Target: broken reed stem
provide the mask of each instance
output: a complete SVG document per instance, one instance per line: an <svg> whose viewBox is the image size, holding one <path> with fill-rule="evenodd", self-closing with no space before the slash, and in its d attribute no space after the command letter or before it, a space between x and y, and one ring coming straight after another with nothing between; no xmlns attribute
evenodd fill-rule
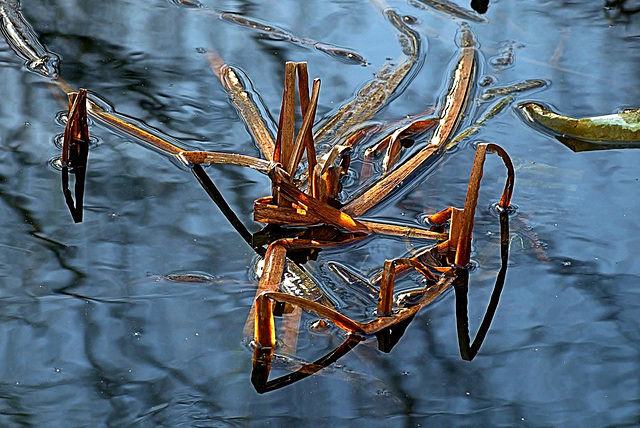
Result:
<svg viewBox="0 0 640 428"><path fill-rule="evenodd" d="M433 232L425 229L409 226L402 226L368 221L359 219L358 221L374 233L409 238L413 238L435 240L446 240L449 236L445 233Z"/></svg>
<svg viewBox="0 0 640 428"><path fill-rule="evenodd" d="M311 118L311 123L308 131L303 134L304 138L304 146L306 147L308 164L308 168L310 169L314 168L317 162L316 156L315 145L312 129L313 123L315 120L315 114L317 107L317 98L315 104L309 100L309 89L308 85L309 79L307 65L306 61L297 64L299 96L301 108L303 116L306 118L310 102L313 106L313 114ZM319 91L320 80L315 78L313 84L315 92L316 80L317 80L318 90ZM300 161L301 155L297 155L295 163L296 167ZM309 187L311 187L311 181L309 178Z"/></svg>
<svg viewBox="0 0 640 428"><path fill-rule="evenodd" d="M282 103L281 108L278 127L278 133L276 141L276 147L274 157L274 161L281 163L283 165L288 165L294 141L295 121L295 81L296 63L289 61L285 65L285 74Z"/></svg>
<svg viewBox="0 0 640 428"><path fill-rule="evenodd" d="M265 329L258 333L259 322L266 322L258 320L265 317L271 309L271 302L262 302L262 306L269 306L269 308L262 308L262 316L257 308L259 298L262 293L269 291L276 291L281 283L286 261L286 248L277 241L269 245L265 254L263 270L256 293L256 298L250 310L244 329L244 333L246 337L251 336L251 330L254 330L254 334L256 341L262 344L262 346L270 346L271 340ZM275 331L273 340L275 341Z"/></svg>
<svg viewBox="0 0 640 428"><path fill-rule="evenodd" d="M312 128L315 117L320 87L320 80L314 78L311 99L304 115L302 124L297 136L288 165L287 170L291 176L293 175L298 166L305 148L308 150L308 158L313 160L313 165L315 168L315 152L312 133Z"/></svg>
<svg viewBox="0 0 640 428"><path fill-rule="evenodd" d="M283 181L278 184L285 193L293 199L298 201L306 206L312 212L314 216L322 220L324 223L345 229L351 232L362 232L367 233L371 231L364 224L341 211L332 207L329 205L302 192L295 185Z"/></svg>
<svg viewBox="0 0 640 428"><path fill-rule="evenodd" d="M473 228L473 221L477 204L480 184L483 174L483 169L487 151L494 152L498 154L502 159L507 169L507 179L499 205L501 209L506 210L509 206L514 185L515 175L512 163L508 155L500 146L490 143L478 144L469 183L462 222L461 221L459 236L456 247L455 265L459 267L466 267L470 260L471 233Z"/></svg>
<svg viewBox="0 0 640 428"><path fill-rule="evenodd" d="M61 159L62 170L61 175L63 196L75 223L82 222L83 212L83 202L87 160L89 151L89 135L87 115L87 90L82 88L76 93L68 92L69 110L63 140ZM75 202L69 187L69 172L75 173L75 184L74 188Z"/></svg>
<svg viewBox="0 0 640 428"><path fill-rule="evenodd" d="M275 324L273 316L273 302L266 297L265 293L261 293L256 299L255 337L255 341L257 345L263 348L274 348L276 343L275 328Z"/></svg>
<svg viewBox="0 0 640 428"><path fill-rule="evenodd" d="M385 260L380 284L379 301L378 299L377 314L379 316L386 316L390 315L392 311L395 276L395 260Z"/></svg>
<svg viewBox="0 0 640 428"><path fill-rule="evenodd" d="M68 93L69 106L67 122L65 128L61 158L61 162L65 165L69 162L72 168L73 164L78 162L79 150L79 145L84 144L88 145L89 139L89 135L87 117L87 90L80 88L77 93Z"/></svg>

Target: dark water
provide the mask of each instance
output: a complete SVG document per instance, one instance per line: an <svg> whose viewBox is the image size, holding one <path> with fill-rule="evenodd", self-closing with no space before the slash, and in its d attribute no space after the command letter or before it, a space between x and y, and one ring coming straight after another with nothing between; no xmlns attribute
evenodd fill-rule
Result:
<svg viewBox="0 0 640 428"><path fill-rule="evenodd" d="M423 216L451 205L462 206L476 141L492 141L505 147L517 168L509 268L497 315L477 357L470 363L459 358L452 291L418 315L391 354L380 353L373 337L321 374L274 392L258 395L250 382L252 354L241 333L255 292L255 254L230 226L186 168L102 126L90 128L99 145L90 152L84 223L74 225L60 191L60 174L48 161L60 154L53 141L64 129L56 116L63 108L43 77L28 70L9 47L0 47L0 218L0 426L219 426L344 425L364 423L374 426L633 426L640 423L640 263L638 149L576 153L523 123L513 107L521 100L540 100L571 116L600 115L639 105L640 17L605 12L604 1L492 1L485 23L469 23L481 46L479 77L499 87L529 79L546 79L546 89L516 95L519 99L431 169L414 188L372 212L371 217L418 225ZM328 114L361 87L386 60L401 56L395 32L378 9L365 1L202 1L206 7L236 12L288 30L301 37L352 49L372 64L366 67L341 61L310 46L275 40L202 11L161 0L138 2L24 1L22 11L45 47L60 56L60 74L73 85L85 87L113 103L118 110L178 138L185 148L259 154L200 50L210 47L247 74L275 118L279 111L284 61L308 61L311 75L322 78L319 118ZM406 90L376 117L383 121L418 113L440 101L458 51L455 40L461 21L402 1L389 2L422 36L426 54L421 68ZM487 166L474 233L474 258L479 266L471 273L470 314L472 332L479 326L500 262L498 250L499 224L490 207L500 195L504 172L494 158ZM253 200L271 191L264 175L237 167L211 167L207 170L240 218L255 232L260 226L251 220ZM402 239L372 238L348 250L325 251L311 268L326 276L328 261L337 260L364 275L374 274L386 258L399 257L408 251ZM312 314L304 316L298 355L312 361L342 343L341 331L311 332ZM477 88L466 125L480 117L492 102L481 103ZM211 278L200 282L170 280L173 273L204 273ZM327 278L328 291L339 296L345 285L335 278ZM512 49L512 64L501 53ZM370 310L362 304L351 311Z"/></svg>

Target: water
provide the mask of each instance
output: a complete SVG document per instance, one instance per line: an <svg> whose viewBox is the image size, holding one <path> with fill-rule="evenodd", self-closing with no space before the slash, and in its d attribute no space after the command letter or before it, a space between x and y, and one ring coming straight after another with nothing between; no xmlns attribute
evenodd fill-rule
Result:
<svg viewBox="0 0 640 428"><path fill-rule="evenodd" d="M517 167L509 270L497 314L478 356L470 363L459 358L452 291L418 314L390 354L380 353L372 337L326 371L275 392L258 395L250 382L252 353L243 340L243 328L255 291L255 254L234 231L187 170L127 138L95 124L90 130L96 141L89 156L84 222L74 225L60 191L60 173L48 161L60 154L54 140L64 129L57 115L63 108L42 76L27 70L23 59L5 46L0 49L1 96L0 120L0 425L33 425L186 426L305 425L354 424L418 426L622 426L640 423L639 290L638 186L640 150L617 150L574 153L554 139L525 125L511 105L439 162L408 193L397 195L369 216L417 224L424 215L451 205L462 206L476 141L492 141L506 148ZM60 76L109 100L120 111L178 138L185 148L259 154L201 51L210 47L247 74L275 118L280 105L284 60L308 61L310 74L322 79L318 117L326 115L355 93L385 61L402 55L394 31L378 10L365 1L201 2L209 9L237 12L318 42L352 49L372 64L366 67L342 61L312 47L269 38L204 11L161 0L142 2L23 1L23 13L44 46L59 56ZM518 100L541 101L572 117L599 115L637 106L640 84L636 71L640 29L639 16L607 17L603 2L519 2L502 0L490 3L488 24L470 23L481 47L479 77L499 87L535 78L548 81L546 89L518 94ZM461 21L400 1L388 2L422 35L427 54L418 74L402 94L376 116L381 122L419 113L442 99L457 50L455 39ZM474 234L476 269L471 273L470 320L473 335L484 312L499 265L499 222L490 207L500 195L504 172L498 160L490 159L485 174ZM349 249L324 251L315 265L333 296L357 296L327 271L326 262L336 260L365 276L376 273L385 259L406 253L403 240L375 237ZM270 192L268 178L248 169L226 166L207 169L239 217L254 232L260 227L251 221L253 200ZM312 362L344 341L336 328L312 329L315 317L306 314L297 355ZM466 123L478 118L492 102L480 103L477 89ZM365 315L370 309L361 303L350 310ZM183 274L198 274L201 280L179 279ZM274 375L286 373L278 363Z"/></svg>

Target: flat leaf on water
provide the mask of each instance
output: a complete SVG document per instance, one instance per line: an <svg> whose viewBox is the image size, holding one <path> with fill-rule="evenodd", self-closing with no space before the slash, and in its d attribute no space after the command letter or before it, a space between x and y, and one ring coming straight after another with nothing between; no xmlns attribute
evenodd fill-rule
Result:
<svg viewBox="0 0 640 428"><path fill-rule="evenodd" d="M592 143L585 145L565 144L574 151L594 150L612 148L627 148L640 147L640 110L627 110L623 112L609 115L581 118L573 118L559 114L537 103L530 102L521 104L517 107L528 123L560 135L558 137L561 142L564 140L574 142L578 140L586 141ZM622 146L618 144L609 146L605 143L630 143Z"/></svg>

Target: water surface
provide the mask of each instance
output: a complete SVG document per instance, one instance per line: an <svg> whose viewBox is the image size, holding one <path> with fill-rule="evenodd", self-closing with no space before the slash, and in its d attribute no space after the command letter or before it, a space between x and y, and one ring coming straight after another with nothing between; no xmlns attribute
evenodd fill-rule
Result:
<svg viewBox="0 0 640 428"><path fill-rule="evenodd" d="M60 190L60 174L48 161L60 154L54 142L64 128L56 114L64 109L44 77L29 70L10 48L1 46L0 163L0 424L45 426L55 420L69 426L204 426L368 424L410 426L631 426L640 422L640 318L638 189L640 150L617 150L574 153L558 141L524 124L512 104L420 177L410 192L399 193L368 216L419 225L423 216L451 205L462 206L476 142L489 140L505 147L517 168L509 268L497 315L477 357L470 363L459 358L452 291L417 316L391 354L381 353L372 337L326 371L278 391L258 395L250 382L252 354L241 332L255 293L255 252L240 238L187 170L132 140L95 124L90 131L98 142L89 157L84 223L73 224ZM45 47L60 56L60 76L109 100L120 111L179 139L185 148L260 155L201 51L210 47L248 76L273 117L279 114L284 61L308 61L310 74L323 79L318 112L322 118L354 94L384 62L402 56L395 32L378 8L365 1L202 1L208 9L234 12L285 29L297 36L355 50L371 65L344 62L309 45L277 40L204 11L165 0L102 2L24 0L21 10ZM520 1L491 1L486 23L469 23L480 45L479 79L497 87L532 79L546 79L547 88L517 95L518 100L542 101L573 117L600 115L639 105L640 81L637 73L640 44L640 17L606 13L603 2ZM374 118L384 122L421 112L441 101L458 51L455 39L462 21L401 0L388 2L422 36L425 55L422 66L406 89ZM504 173L498 160L487 164L476 222L470 298L471 329L476 331L500 265L498 219L490 208L501 192ZM365 276L376 273L386 258L399 257L408 251L403 240L375 237L349 249L324 251L311 268L324 278L329 293L340 296L346 285L327 273L327 262L337 260ZM253 200L271 192L267 177L238 167L211 167L207 170L251 232L261 227L252 221ZM304 315L298 355L312 361L343 342L341 331L311 332L312 314ZM465 125L475 120L492 104L478 100L483 88L477 86ZM204 282L180 281L168 274L206 273ZM513 62L499 60L511 49Z"/></svg>

